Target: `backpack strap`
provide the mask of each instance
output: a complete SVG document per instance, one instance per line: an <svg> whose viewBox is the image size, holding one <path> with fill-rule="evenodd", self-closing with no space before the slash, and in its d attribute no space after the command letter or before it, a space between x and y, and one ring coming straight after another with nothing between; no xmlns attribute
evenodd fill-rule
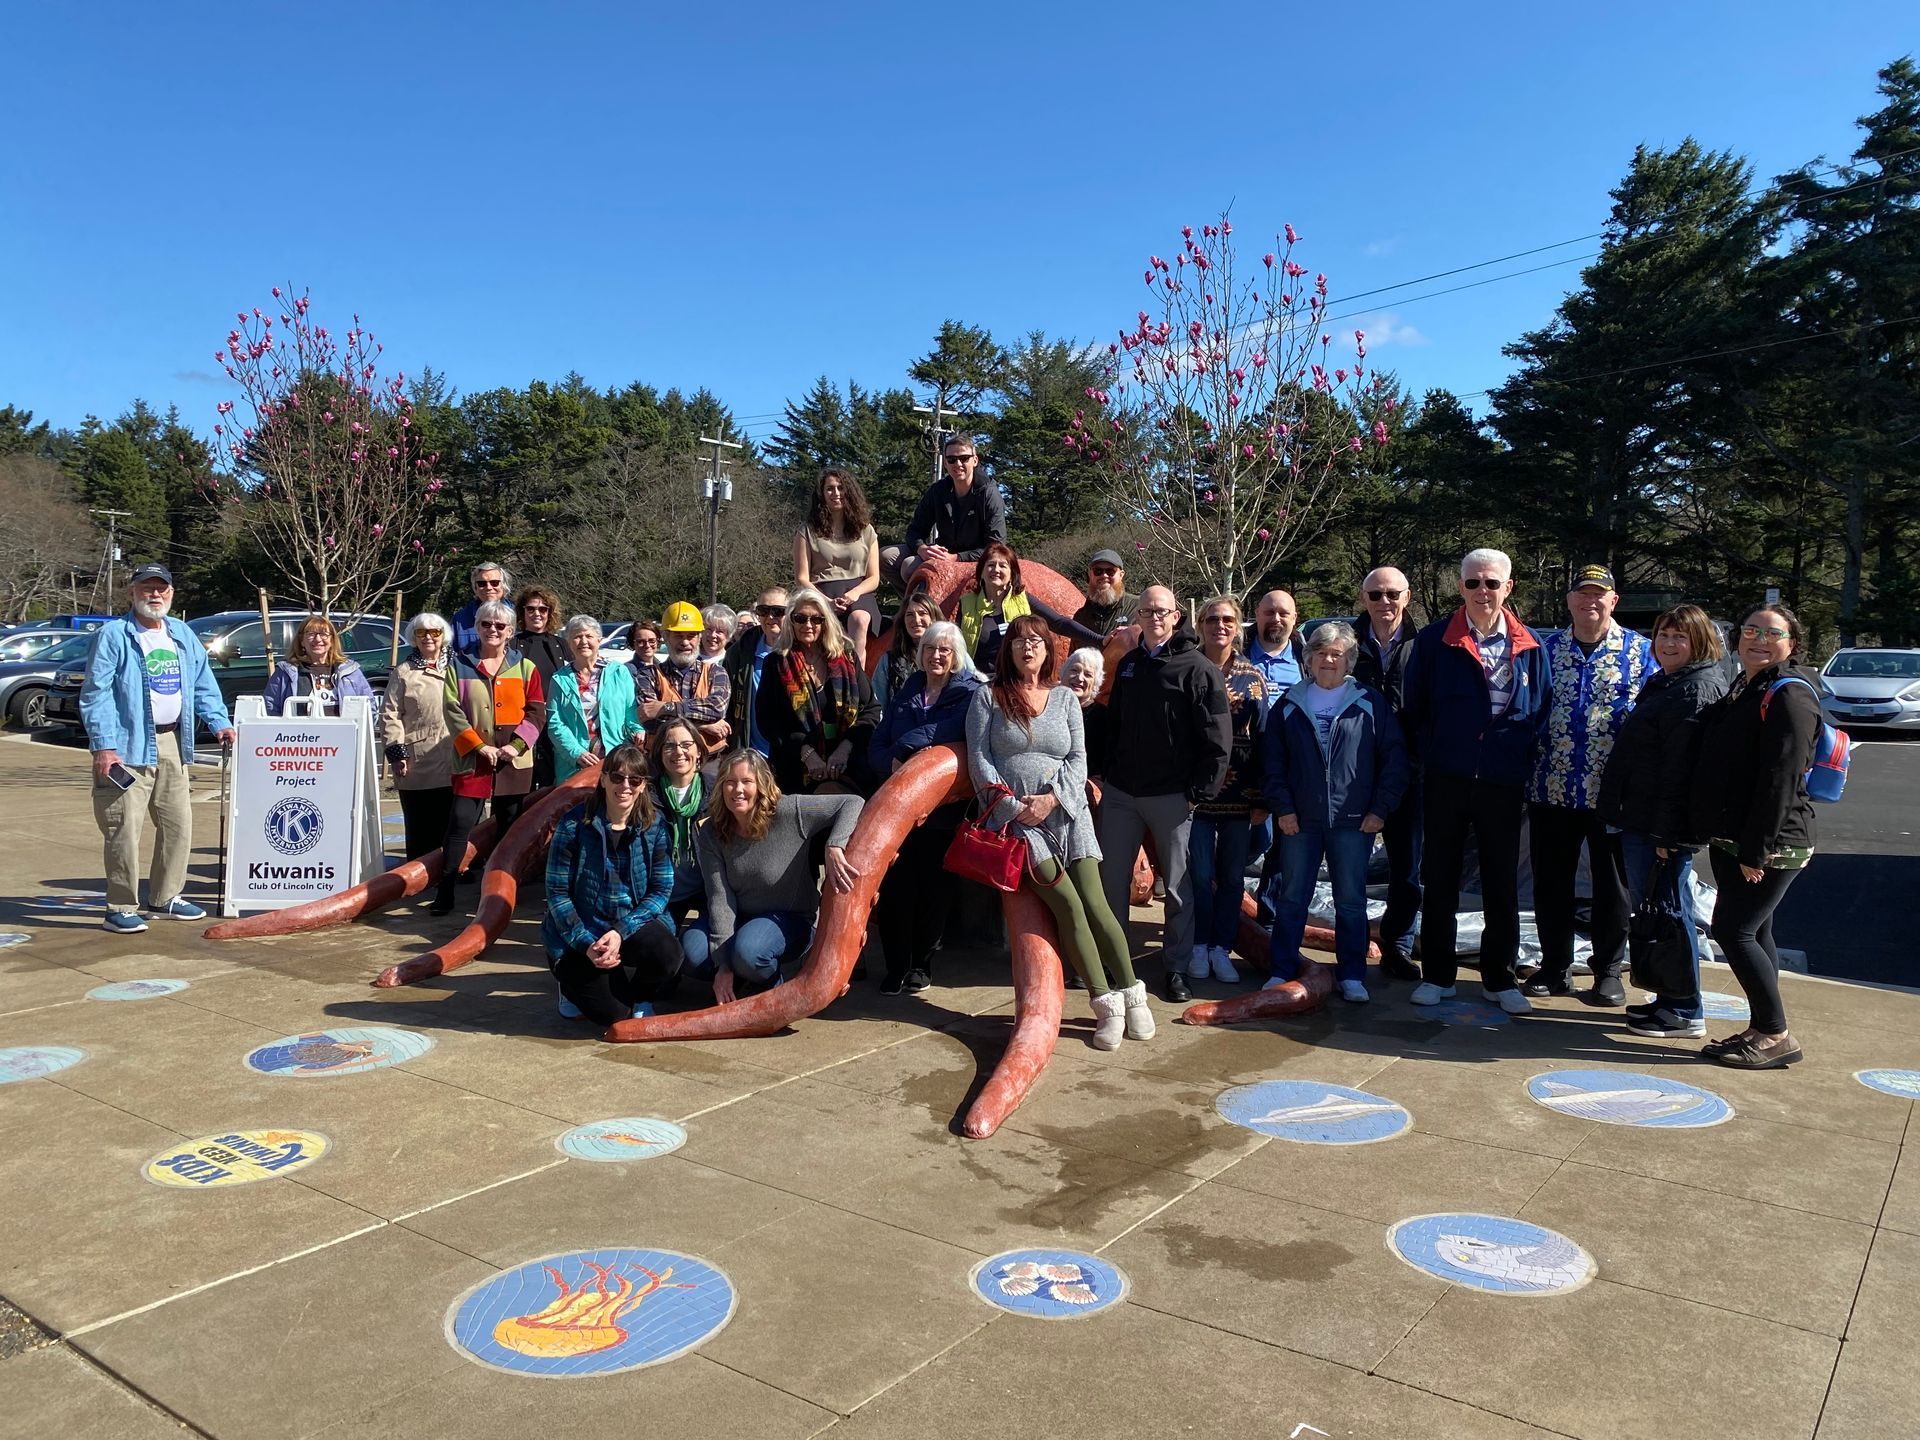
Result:
<svg viewBox="0 0 1920 1440"><path fill-rule="evenodd" d="M1815 687L1799 676L1789 676L1777 679L1771 683L1761 697L1759 708L1760 717L1764 721L1767 717L1769 702L1775 692L1788 685L1799 684L1813 691Z"/></svg>

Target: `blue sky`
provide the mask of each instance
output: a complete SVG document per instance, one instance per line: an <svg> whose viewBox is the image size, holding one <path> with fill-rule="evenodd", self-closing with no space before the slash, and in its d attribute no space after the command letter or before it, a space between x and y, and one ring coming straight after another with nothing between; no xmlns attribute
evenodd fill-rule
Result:
<svg viewBox="0 0 1920 1440"><path fill-rule="evenodd" d="M18 6L8 24L13 58L0 106L0 399L67 426L143 397L207 431L226 386L212 355L237 309L265 302L274 283L308 287L324 320L359 312L409 374L430 363L464 392L580 372L596 385L710 386L759 438L818 374L891 386L949 316L1012 339L1031 329L1104 343L1140 306L1144 259L1227 206L1253 254L1288 220L1304 237L1298 258L1330 275L1335 315L1342 296L1597 230L1635 144L1698 140L1748 155L1762 179L1823 153L1839 159L1854 145L1853 118L1877 107L1872 74L1917 39L1907 4L1668 3L1326 6L977 4L967 7L728 5L471 4ZM1423 292L1589 251L1582 245L1361 303L1375 361L1412 385L1479 391L1504 376L1501 342L1545 320L1579 268L1572 264L1434 299Z"/></svg>

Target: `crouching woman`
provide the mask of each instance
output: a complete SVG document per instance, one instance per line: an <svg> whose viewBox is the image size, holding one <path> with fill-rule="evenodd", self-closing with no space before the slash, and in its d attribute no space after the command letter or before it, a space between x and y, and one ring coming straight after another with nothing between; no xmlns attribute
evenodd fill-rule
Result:
<svg viewBox="0 0 1920 1440"><path fill-rule="evenodd" d="M562 993L589 1021L604 1026L630 1017L638 1003L662 997L674 985L682 960L681 948L665 912L673 885L672 840L648 797L646 760L638 744L624 743L606 757L593 796L561 818L552 836L546 873L546 912L542 927L543 945Z"/></svg>

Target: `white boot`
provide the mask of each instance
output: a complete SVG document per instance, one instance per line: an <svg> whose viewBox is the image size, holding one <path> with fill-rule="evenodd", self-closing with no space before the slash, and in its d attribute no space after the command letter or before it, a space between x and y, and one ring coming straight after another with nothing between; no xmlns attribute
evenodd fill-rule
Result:
<svg viewBox="0 0 1920 1440"><path fill-rule="evenodd" d="M1155 1019L1147 998L1146 985L1141 981L1137 981L1132 985L1114 993L1122 997L1125 1006L1126 1038L1143 1041L1153 1038L1156 1032Z"/></svg>
<svg viewBox="0 0 1920 1440"><path fill-rule="evenodd" d="M1093 1047L1103 1051L1114 1051L1121 1045L1126 1027L1126 1005L1124 993L1117 991L1110 991L1105 994L1093 997L1091 1003L1097 1022L1092 1041Z"/></svg>

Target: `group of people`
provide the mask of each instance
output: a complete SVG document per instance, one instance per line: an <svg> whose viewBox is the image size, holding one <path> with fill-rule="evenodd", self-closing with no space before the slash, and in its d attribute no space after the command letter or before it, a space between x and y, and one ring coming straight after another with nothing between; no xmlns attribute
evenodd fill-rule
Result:
<svg viewBox="0 0 1920 1440"><path fill-rule="evenodd" d="M1377 838L1387 853L1381 977L1415 981L1412 1003L1433 1006L1455 995L1459 903L1470 841L1485 919L1477 957L1485 997L1511 1014L1572 990L1577 862L1584 849L1593 886L1590 1004L1626 1007L1628 1028L1649 1036L1704 1036L1696 936L1692 986L1627 1007L1628 914L1651 891L1689 909L1691 857L1704 846L1718 891L1711 931L1751 1001L1752 1025L1705 1052L1724 1065L1771 1069L1800 1057L1780 1003L1771 918L1815 838L1803 779L1821 727L1796 617L1777 604L1745 616L1729 666L1717 628L1691 604L1661 614L1648 641L1612 619L1619 592L1602 565L1576 573L1565 628L1536 636L1509 607L1512 562L1498 550L1474 549L1460 564L1459 609L1417 629L1405 575L1385 566L1364 577L1355 622L1325 621L1303 637L1291 595L1262 595L1249 628L1236 597L1214 596L1189 611L1165 585L1131 595L1116 551L1090 557L1085 604L1069 617L1027 592L993 485L976 483L977 447L957 436L902 545L880 548L856 478L838 467L823 472L794 548L795 586L768 588L747 613L681 602L630 628L631 662L609 663L601 625L536 584L517 592L497 562L473 567L473 600L453 616L415 615L380 709L379 734L401 800L409 858L444 852L433 914L454 910L469 836L487 807L504 829L533 793L598 760L597 784L558 824L549 855L544 942L566 1009L605 1025L699 977L722 1003L773 983L809 943L822 882L846 891L858 877L845 852L864 798L922 749L962 743L986 819L1026 841L1026 884L1053 913L1075 983L1090 994L1100 1047L1152 1036L1153 1020L1126 931L1136 855L1147 845L1165 895L1161 995L1183 1002L1193 980L1239 981L1232 957L1251 865L1271 914L1270 985L1295 977L1321 867L1331 884L1336 980L1345 1001L1367 1002L1367 868ZM134 872L143 810L162 825L149 888L158 913L201 918L180 893L185 849L166 835L181 810L195 720L231 740L231 726L193 634L167 615L172 578L152 565L135 573L131 612L96 644L81 705L95 748L95 808L107 845L109 929L141 929ZM965 809L951 804L912 831L880 883L877 910L886 992L925 990L945 919L942 863ZM325 616L308 617L268 686L269 702L304 696L328 708L370 689ZM975 566L951 619L921 591L883 621L877 591L940 557ZM1541 962L1518 970L1522 831L1528 836Z"/></svg>

